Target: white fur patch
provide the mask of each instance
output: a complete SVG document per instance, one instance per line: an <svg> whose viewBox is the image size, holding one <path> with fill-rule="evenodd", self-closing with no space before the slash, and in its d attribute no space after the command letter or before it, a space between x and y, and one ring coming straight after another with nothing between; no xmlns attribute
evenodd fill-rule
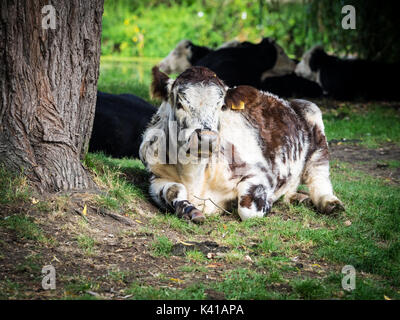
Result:
<svg viewBox="0 0 400 320"><path fill-rule="evenodd" d="M319 83L320 82L319 77L319 72L315 72L311 70L310 65L310 59L317 47L317 46L311 49L304 54L301 61L298 63L295 69L295 73L299 76L309 80L312 81Z"/></svg>
<svg viewBox="0 0 400 320"><path fill-rule="evenodd" d="M279 46L275 41L274 45L276 49L277 54L277 58L275 64L272 69L265 71L261 76L261 81L265 80L266 78L271 77L280 76L292 73L295 69L296 67L296 63L288 57L281 46Z"/></svg>
<svg viewBox="0 0 400 320"><path fill-rule="evenodd" d="M191 41L187 40L181 40L177 45L159 64L160 70L168 74L173 73L181 73L191 66L191 64L189 61L192 55L191 49L189 45Z"/></svg>

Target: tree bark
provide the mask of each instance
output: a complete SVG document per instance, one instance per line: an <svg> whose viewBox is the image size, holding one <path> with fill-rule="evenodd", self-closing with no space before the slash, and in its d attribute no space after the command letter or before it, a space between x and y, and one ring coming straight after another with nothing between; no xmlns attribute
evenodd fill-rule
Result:
<svg viewBox="0 0 400 320"><path fill-rule="evenodd" d="M103 0L0 0L0 160L9 170L22 171L40 191L54 192L68 190L78 190L95 187L93 181L81 162L87 150L92 128L94 116L99 68ZM44 29L41 21L46 15L41 9L49 3L55 8L55 29Z"/></svg>

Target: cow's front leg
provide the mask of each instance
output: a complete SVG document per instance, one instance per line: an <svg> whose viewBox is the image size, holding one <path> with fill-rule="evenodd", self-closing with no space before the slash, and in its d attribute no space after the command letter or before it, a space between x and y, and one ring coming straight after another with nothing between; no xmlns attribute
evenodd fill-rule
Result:
<svg viewBox="0 0 400 320"><path fill-rule="evenodd" d="M255 217L262 217L270 211L272 204L270 200L270 189L266 184L260 183L256 181L249 181L242 182L238 184L238 212L240 217L243 221Z"/></svg>
<svg viewBox="0 0 400 320"><path fill-rule="evenodd" d="M161 207L166 209L170 208L175 212L177 216L185 219L190 220L196 223L202 223L205 219L204 214L188 201L187 192L186 188L183 184L170 181L166 179L156 178L151 178L150 193L152 197Z"/></svg>

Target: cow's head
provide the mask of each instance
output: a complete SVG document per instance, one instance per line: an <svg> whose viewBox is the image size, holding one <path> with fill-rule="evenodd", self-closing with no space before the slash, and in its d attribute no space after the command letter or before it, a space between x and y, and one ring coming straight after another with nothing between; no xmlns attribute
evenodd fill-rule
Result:
<svg viewBox="0 0 400 320"><path fill-rule="evenodd" d="M170 105L169 121L176 121L178 136L178 148L184 144L190 147L187 151L193 155L193 148L196 148L196 155L202 157L209 156L216 151L219 144L219 137L218 133L220 125L220 112L225 108L224 101L227 89L226 85L218 78L214 72L204 67L191 67L178 76L175 80L170 79L167 75L161 72L157 67L153 67L152 95L162 100Z"/></svg>
<svg viewBox="0 0 400 320"><path fill-rule="evenodd" d="M301 61L298 64L294 72L299 76L315 82L319 82L318 75L320 69L324 62L324 60L327 56L327 55L321 46L315 46L304 54Z"/></svg>
<svg viewBox="0 0 400 320"><path fill-rule="evenodd" d="M273 56L267 58L274 62L272 67L264 72L261 76L261 80L264 80L265 78L284 75L294 72L296 66L296 62L288 57L282 47L271 38L264 38L260 44L260 45L272 47L273 49Z"/></svg>
<svg viewBox="0 0 400 320"><path fill-rule="evenodd" d="M209 48L195 45L189 40L181 40L177 45L159 64L160 70L168 74L175 73L181 73L188 68L192 66L194 62L195 62L207 54L211 51Z"/></svg>

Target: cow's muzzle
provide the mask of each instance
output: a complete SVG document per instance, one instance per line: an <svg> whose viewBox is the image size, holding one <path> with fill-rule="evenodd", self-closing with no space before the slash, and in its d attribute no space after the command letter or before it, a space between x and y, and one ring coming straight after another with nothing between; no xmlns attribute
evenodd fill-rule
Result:
<svg viewBox="0 0 400 320"><path fill-rule="evenodd" d="M190 147L190 152L198 155L199 156L208 156L217 150L219 140L219 136L217 132L209 130L196 129L191 138Z"/></svg>

